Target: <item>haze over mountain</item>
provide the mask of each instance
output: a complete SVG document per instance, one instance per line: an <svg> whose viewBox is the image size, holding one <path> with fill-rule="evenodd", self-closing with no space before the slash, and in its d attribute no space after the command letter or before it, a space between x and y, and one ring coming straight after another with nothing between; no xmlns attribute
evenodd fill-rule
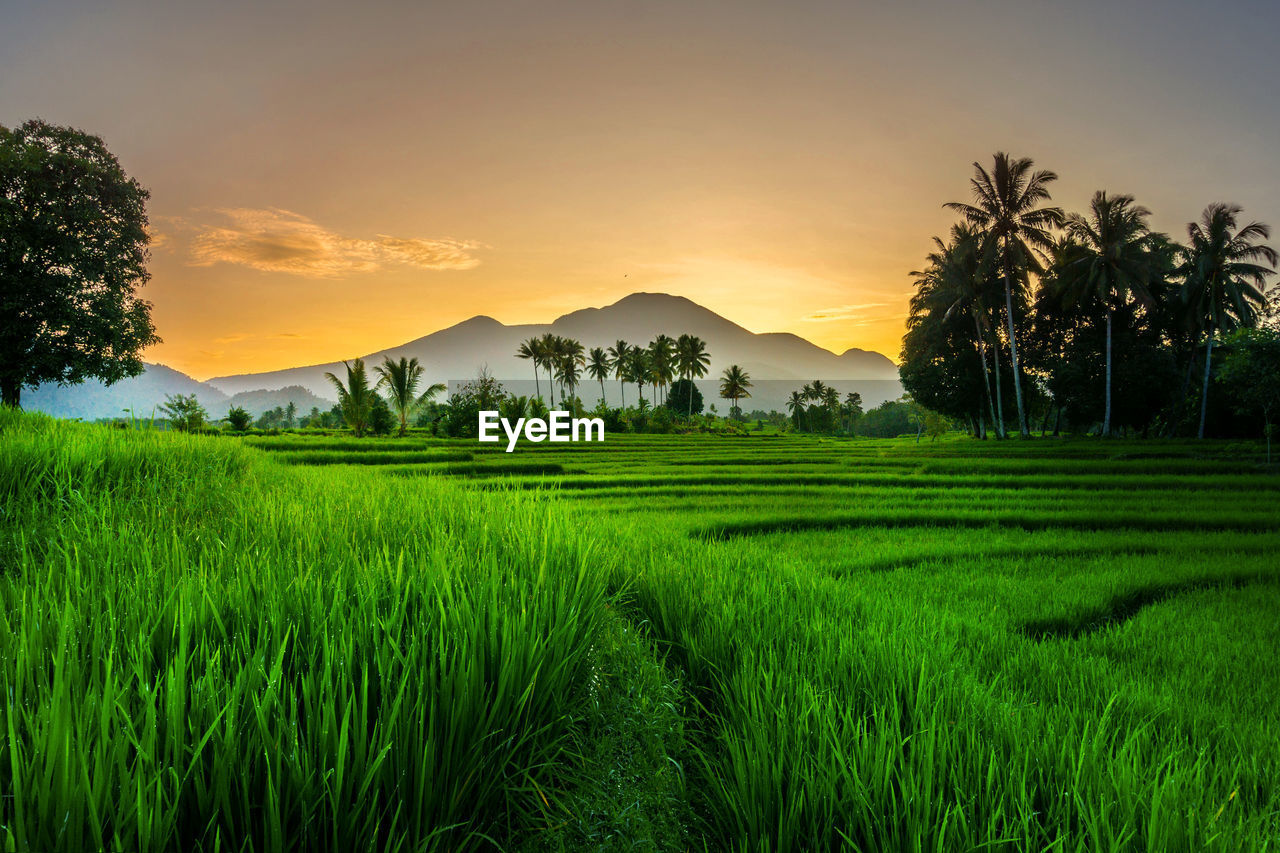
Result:
<svg viewBox="0 0 1280 853"><path fill-rule="evenodd" d="M730 364L740 364L756 380L866 379L897 380L897 366L882 354L853 348L837 355L791 333L754 333L683 297L657 293L634 293L605 308L586 308L566 314L549 324L506 325L489 316L478 316L405 344L362 356L370 367L385 357L418 357L429 381L463 380L474 376L483 365L498 379L532 380L532 363L514 356L520 342L548 332L580 340L587 349L598 346L607 348L619 339L642 346L662 332L674 337L688 332L704 339L711 358L710 375L717 375ZM213 377L206 383L228 394L255 389L300 385L322 395L333 392L323 373L340 371L340 362L260 373Z"/></svg>

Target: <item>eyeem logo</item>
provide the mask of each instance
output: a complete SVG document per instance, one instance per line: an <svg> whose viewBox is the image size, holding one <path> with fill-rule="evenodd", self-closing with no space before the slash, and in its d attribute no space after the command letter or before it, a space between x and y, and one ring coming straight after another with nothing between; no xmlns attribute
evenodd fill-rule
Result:
<svg viewBox="0 0 1280 853"><path fill-rule="evenodd" d="M496 432L499 427L505 432L508 442L506 452L511 453L522 433L524 438L534 443L546 440L553 442L604 441L604 423L602 418L571 418L569 411L551 411L549 420L538 418L519 418L513 425L507 418L500 418L498 411L479 411L478 436L480 442L498 442L502 437ZM597 437L591 438L594 430ZM580 429L584 437L579 438Z"/></svg>

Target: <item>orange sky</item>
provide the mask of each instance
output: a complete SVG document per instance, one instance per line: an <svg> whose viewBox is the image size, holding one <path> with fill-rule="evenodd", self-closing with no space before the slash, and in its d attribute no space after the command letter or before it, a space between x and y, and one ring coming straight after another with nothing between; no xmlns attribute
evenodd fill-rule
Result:
<svg viewBox="0 0 1280 853"><path fill-rule="evenodd" d="M1280 110L1275 110L1274 6L1244 3L1218 12L1198 4L1163 4L1161 13L1104 4L895 4L892 9L821 3L593 2L478 2L438 8L416 3L204 4L14 4L1 35L0 124L37 116L100 133L134 176L151 189L156 244L148 293L163 342L147 356L200 377L335 360L395 345L483 312L507 323L542 322L643 289L686 296L755 331L792 331L837 352L854 345L897 357L910 286L908 275L951 221L941 203L966 197L971 162L1004 148L1060 172L1059 203L1078 210L1096 188L1133 193L1154 212L1156 226L1177 233L1210 200L1241 202L1250 216L1280 224Z"/></svg>

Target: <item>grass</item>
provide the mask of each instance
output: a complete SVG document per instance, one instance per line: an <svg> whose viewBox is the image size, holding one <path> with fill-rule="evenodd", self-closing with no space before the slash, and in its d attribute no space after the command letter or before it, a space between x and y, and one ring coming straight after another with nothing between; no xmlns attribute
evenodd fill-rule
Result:
<svg viewBox="0 0 1280 853"><path fill-rule="evenodd" d="M12 849L743 850L1272 850L1280 846L1280 565L1280 478L1254 446L1188 442L838 441L792 436L609 436L603 444L522 446L513 454L461 439L348 440L332 436L208 439L102 429L0 413L2 524L0 675L6 693L0 759L0 834Z"/></svg>

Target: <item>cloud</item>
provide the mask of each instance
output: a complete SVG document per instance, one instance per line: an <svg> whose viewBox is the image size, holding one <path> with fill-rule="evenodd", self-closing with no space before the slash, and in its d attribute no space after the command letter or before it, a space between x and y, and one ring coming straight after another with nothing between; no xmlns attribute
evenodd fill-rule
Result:
<svg viewBox="0 0 1280 853"><path fill-rule="evenodd" d="M888 307L890 303L880 302L845 305L820 310L802 318L805 322L823 322L857 320L862 319L862 314L869 309Z"/></svg>
<svg viewBox="0 0 1280 853"><path fill-rule="evenodd" d="M217 211L230 221L225 225L200 227L191 244L191 264L197 266L232 263L267 272L280 272L309 277L324 278L377 271L390 266L401 265L432 270L466 270L481 263L471 252L483 244L446 238L436 239L397 238L381 234L371 240L344 236L325 228L307 217L282 209L229 208Z"/></svg>

